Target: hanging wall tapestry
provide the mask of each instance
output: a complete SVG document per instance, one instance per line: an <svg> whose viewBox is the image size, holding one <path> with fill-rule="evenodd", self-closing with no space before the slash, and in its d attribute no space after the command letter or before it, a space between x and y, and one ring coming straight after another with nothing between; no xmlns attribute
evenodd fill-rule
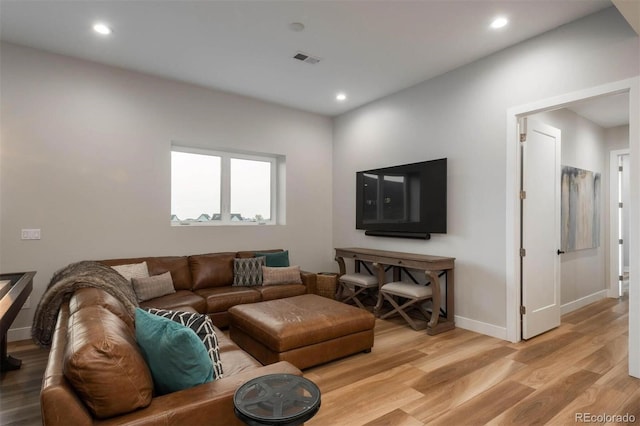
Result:
<svg viewBox="0 0 640 426"><path fill-rule="evenodd" d="M586 170L562 165L561 180L561 237L562 251L572 251L591 248L599 247L600 223L600 196L601 178L600 173L596 173Z"/></svg>

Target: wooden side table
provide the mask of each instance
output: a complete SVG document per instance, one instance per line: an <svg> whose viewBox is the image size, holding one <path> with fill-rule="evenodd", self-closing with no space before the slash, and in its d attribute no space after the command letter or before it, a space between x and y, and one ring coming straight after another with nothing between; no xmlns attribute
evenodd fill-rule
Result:
<svg viewBox="0 0 640 426"><path fill-rule="evenodd" d="M433 335L453 329L455 325L454 318L455 314L454 297L454 272L455 258L399 252L362 248L336 248L335 252L341 275L345 273L344 259L351 259L355 261L365 261L393 267L394 281L400 281L400 272L402 268L408 268L424 271L426 277L433 285L433 315L427 326L427 334ZM445 311L441 314L439 276L443 273L446 281L445 292ZM380 310L381 300L380 298L376 310Z"/></svg>

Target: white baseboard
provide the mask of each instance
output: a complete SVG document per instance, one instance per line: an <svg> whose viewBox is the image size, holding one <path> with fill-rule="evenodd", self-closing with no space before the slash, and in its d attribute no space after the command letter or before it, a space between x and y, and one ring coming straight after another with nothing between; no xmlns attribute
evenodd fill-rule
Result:
<svg viewBox="0 0 640 426"><path fill-rule="evenodd" d="M31 327L23 327L19 328L9 329L7 333L7 342L11 342L25 340L31 340Z"/></svg>
<svg viewBox="0 0 640 426"><path fill-rule="evenodd" d="M455 326L460 328L475 332L493 337L503 340L507 340L507 331L506 327L501 327L494 325L463 317L455 316Z"/></svg>
<svg viewBox="0 0 640 426"><path fill-rule="evenodd" d="M595 293L565 304L561 306L561 315L569 313L583 307L600 300L606 298L608 293L607 290L602 290Z"/></svg>
<svg viewBox="0 0 640 426"><path fill-rule="evenodd" d="M618 291L617 289L613 289L609 288L610 289L606 290L606 294L608 298L618 298Z"/></svg>
<svg viewBox="0 0 640 426"><path fill-rule="evenodd" d="M459 316L455 316L455 326L464 329L493 337L504 340L508 340L506 327L502 327ZM561 306L561 314L563 315L607 297L607 290L602 290Z"/></svg>

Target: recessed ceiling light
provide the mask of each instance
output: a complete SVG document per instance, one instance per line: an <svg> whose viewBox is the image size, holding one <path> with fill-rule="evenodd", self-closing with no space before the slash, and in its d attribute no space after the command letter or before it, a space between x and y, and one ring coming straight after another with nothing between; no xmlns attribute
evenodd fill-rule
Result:
<svg viewBox="0 0 640 426"><path fill-rule="evenodd" d="M346 101L347 97L346 94L341 92L336 95L336 100L340 102Z"/></svg>
<svg viewBox="0 0 640 426"><path fill-rule="evenodd" d="M103 23L97 23L93 25L93 30L98 33L102 35L108 35L112 34L112 31L110 27Z"/></svg>
<svg viewBox="0 0 640 426"><path fill-rule="evenodd" d="M496 29L502 28L506 26L508 23L508 22L507 18L503 17L498 17L494 19L490 25L491 28Z"/></svg>

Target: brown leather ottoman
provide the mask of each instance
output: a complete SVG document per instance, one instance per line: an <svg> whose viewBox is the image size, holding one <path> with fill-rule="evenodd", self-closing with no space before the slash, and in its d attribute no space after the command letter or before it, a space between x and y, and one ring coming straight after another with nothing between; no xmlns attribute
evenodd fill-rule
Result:
<svg viewBox="0 0 640 426"><path fill-rule="evenodd" d="M362 351L369 352L374 344L374 315L364 310L313 294L307 294L288 298L235 306L229 309L230 329L230 338L243 349L265 365L285 360L301 369L317 365Z"/></svg>

